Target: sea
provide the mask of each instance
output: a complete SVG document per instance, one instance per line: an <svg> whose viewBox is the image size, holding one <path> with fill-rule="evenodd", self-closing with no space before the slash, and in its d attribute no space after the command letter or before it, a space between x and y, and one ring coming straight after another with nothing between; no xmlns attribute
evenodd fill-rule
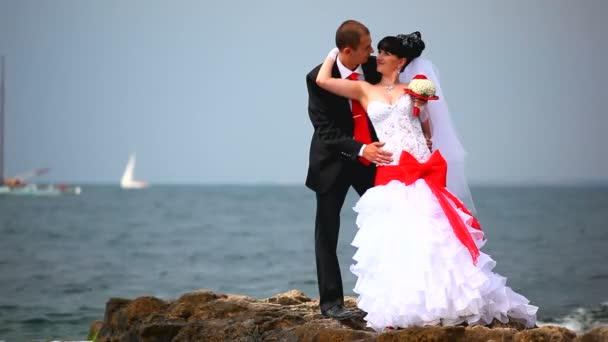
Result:
<svg viewBox="0 0 608 342"><path fill-rule="evenodd" d="M314 257L314 193L300 185L160 185L137 191L123 190L113 185L83 185L81 195L48 197L0 196L0 341L84 340L93 321L103 319L106 301L114 297L133 299L140 296L154 296L167 300L175 299L187 292L199 289L209 289L218 293L234 293L264 298L292 289L299 289L312 297L318 297ZM557 324L581 333L599 325L608 325L608 187L603 186L477 186L472 189L479 219L488 240L483 250L497 261L495 271L508 278L508 284L538 307L539 324ZM356 232L354 206L358 196L351 191L344 206L338 249L346 295L353 295L354 277L348 270L355 250L350 244Z"/></svg>

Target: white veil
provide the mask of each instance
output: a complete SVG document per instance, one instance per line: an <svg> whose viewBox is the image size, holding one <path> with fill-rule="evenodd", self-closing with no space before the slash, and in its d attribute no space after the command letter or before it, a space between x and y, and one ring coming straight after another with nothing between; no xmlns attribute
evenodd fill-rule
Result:
<svg viewBox="0 0 608 342"><path fill-rule="evenodd" d="M403 83L409 83L416 74L423 74L435 84L438 100L429 101L422 111L427 111L431 121L433 150L438 149L446 160L448 164L447 185L448 190L459 198L466 207L474 214L476 210L465 175L465 165L464 161L466 153L461 143L450 116L447 104L439 82L439 74L432 62L426 59L418 57L412 60L400 75L400 81Z"/></svg>

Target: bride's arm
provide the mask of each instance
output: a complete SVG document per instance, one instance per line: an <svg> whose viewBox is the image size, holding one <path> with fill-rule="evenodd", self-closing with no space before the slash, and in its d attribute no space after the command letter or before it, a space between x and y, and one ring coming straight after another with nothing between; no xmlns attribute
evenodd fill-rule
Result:
<svg viewBox="0 0 608 342"><path fill-rule="evenodd" d="M419 118L421 125L422 131L427 143L428 148L432 151L432 125L429 114L428 113L428 109L426 105L422 105L421 108Z"/></svg>
<svg viewBox="0 0 608 342"><path fill-rule="evenodd" d="M427 145L431 151L432 149L432 142L431 138L432 138L431 128L431 124L430 119L425 120L427 121L421 121L421 125L423 133L424 136L427 142Z"/></svg>
<svg viewBox="0 0 608 342"><path fill-rule="evenodd" d="M350 80L338 78L332 78L331 71L337 57L337 48L335 48L327 57L324 61L317 75L316 83L322 88L335 94L362 102L365 96L365 87L370 85L367 82L354 82Z"/></svg>

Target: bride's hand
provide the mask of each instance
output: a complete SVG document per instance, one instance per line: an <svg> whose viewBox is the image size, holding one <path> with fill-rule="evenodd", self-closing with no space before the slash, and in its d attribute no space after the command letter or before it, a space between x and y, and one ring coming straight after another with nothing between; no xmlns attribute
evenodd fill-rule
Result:
<svg viewBox="0 0 608 342"><path fill-rule="evenodd" d="M428 101L424 100L414 97L413 98L414 106L420 108L426 105Z"/></svg>
<svg viewBox="0 0 608 342"><path fill-rule="evenodd" d="M328 54L326 58L329 58L333 60L336 60L339 53L339 49L336 47L337 48L333 48Z"/></svg>

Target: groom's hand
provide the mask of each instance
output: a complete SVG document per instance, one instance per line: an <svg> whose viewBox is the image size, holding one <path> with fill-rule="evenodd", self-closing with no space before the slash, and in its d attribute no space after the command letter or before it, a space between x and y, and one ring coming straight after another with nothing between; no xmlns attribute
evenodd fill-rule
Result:
<svg viewBox="0 0 608 342"><path fill-rule="evenodd" d="M391 163L393 161L392 157L392 153L385 150L381 148L386 143L382 142L372 142L374 143L367 144L363 151L363 157L371 162L379 165Z"/></svg>

